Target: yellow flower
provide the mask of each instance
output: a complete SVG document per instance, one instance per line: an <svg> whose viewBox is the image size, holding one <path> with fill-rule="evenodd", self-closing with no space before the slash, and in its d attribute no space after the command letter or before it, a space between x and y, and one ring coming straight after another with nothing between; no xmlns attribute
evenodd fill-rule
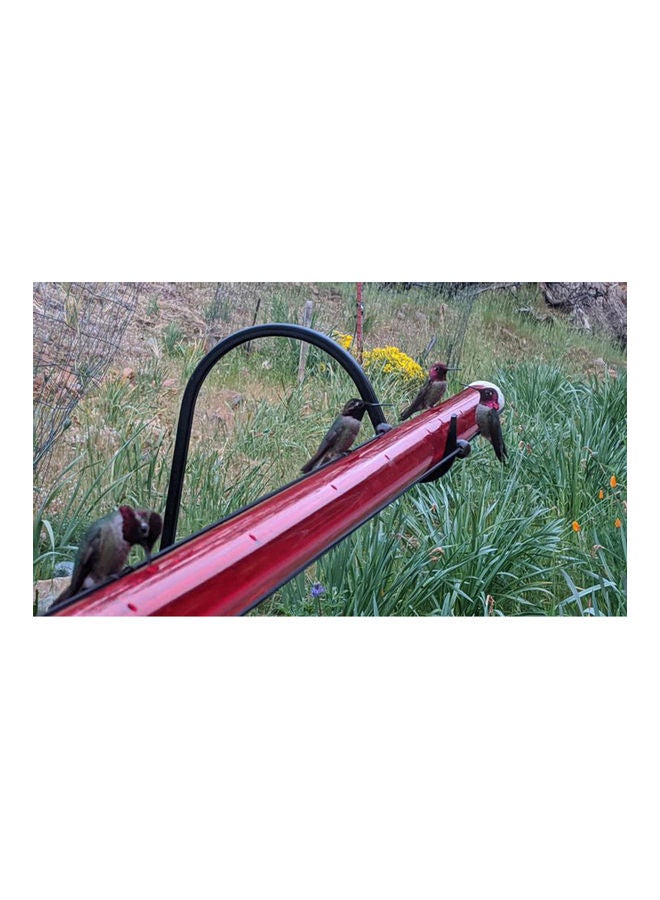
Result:
<svg viewBox="0 0 660 900"><path fill-rule="evenodd" d="M614 489L617 485L617 480L615 475L612 475L610 479L610 486Z"/></svg>
<svg viewBox="0 0 660 900"><path fill-rule="evenodd" d="M601 500L604 498L604 492L601 488L599 491L599 495L598 495Z"/></svg>
<svg viewBox="0 0 660 900"><path fill-rule="evenodd" d="M351 348L353 340L351 335L333 331L332 336L335 341L340 344L343 348L347 350Z"/></svg>
<svg viewBox="0 0 660 900"><path fill-rule="evenodd" d="M406 381L415 380L422 381L426 376L424 369L410 357L398 348L393 346L375 348L375 349L365 352L363 363L365 370L371 366L380 367L385 374L393 373L402 376Z"/></svg>
<svg viewBox="0 0 660 900"><path fill-rule="evenodd" d="M621 521L617 516L614 523L616 528L620 528L621 526Z"/></svg>
<svg viewBox="0 0 660 900"><path fill-rule="evenodd" d="M578 532L582 529L580 525L577 521L573 521L572 526L572 528L574 532Z"/></svg>

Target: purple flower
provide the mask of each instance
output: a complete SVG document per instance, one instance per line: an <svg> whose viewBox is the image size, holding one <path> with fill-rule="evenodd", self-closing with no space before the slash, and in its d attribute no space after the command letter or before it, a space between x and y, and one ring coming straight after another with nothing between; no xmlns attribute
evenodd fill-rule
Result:
<svg viewBox="0 0 660 900"><path fill-rule="evenodd" d="M312 597L316 598L320 596L325 593L325 587L319 582L315 582L312 586L310 592Z"/></svg>

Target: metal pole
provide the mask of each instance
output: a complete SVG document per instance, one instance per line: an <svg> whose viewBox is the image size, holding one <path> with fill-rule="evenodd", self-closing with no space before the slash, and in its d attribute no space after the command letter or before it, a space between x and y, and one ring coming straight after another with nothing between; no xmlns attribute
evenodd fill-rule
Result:
<svg viewBox="0 0 660 900"><path fill-rule="evenodd" d="M362 366L363 358L363 313L362 290L363 283L359 282L357 284L357 319L356 332L357 354L358 361Z"/></svg>
<svg viewBox="0 0 660 900"><path fill-rule="evenodd" d="M343 366L355 384L361 398L374 404L378 399L369 380L354 358L336 342L327 336L310 328L288 323L275 323L248 327L232 334L212 348L197 365L188 382L183 395L176 436L161 541L162 550L175 542L179 510L196 401L201 387L214 365L229 351L256 338L275 336L295 338L312 344L324 350ZM372 406L367 411L375 430L385 419L380 407Z"/></svg>

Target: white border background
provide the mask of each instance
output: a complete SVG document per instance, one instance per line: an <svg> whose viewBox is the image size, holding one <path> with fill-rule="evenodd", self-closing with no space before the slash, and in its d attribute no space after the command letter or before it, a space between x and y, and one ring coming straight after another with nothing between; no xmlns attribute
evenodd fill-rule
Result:
<svg viewBox="0 0 660 900"><path fill-rule="evenodd" d="M647 562L655 557L656 482L639 477L658 440L640 427L642 390L650 391L657 290L647 261L657 258L658 163L655 30L639 4L558 3L533 13L528 3L471 4L461 12L438 4L376 5L243 4L237 9L120 2L94 13L86 3L26 4L9 21L3 62L11 137L5 144L6 323L12 327L3 362L5 391L6 569L2 646L4 802L7 897L65 898L431 898L643 898L657 895L657 682L657 589ZM626 620L33 620L29 614L29 341L32 280L101 280L628 280L630 293L630 606ZM17 316L21 325L21 360L11 356Z"/></svg>

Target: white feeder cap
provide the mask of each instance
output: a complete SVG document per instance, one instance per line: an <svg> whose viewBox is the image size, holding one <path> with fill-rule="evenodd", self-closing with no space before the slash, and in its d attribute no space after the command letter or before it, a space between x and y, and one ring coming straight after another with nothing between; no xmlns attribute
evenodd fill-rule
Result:
<svg viewBox="0 0 660 900"><path fill-rule="evenodd" d="M497 391L499 408L500 412L505 406L505 401L503 393L497 385L488 381L481 380L470 383L467 387L479 389L480 388L491 388Z"/></svg>

